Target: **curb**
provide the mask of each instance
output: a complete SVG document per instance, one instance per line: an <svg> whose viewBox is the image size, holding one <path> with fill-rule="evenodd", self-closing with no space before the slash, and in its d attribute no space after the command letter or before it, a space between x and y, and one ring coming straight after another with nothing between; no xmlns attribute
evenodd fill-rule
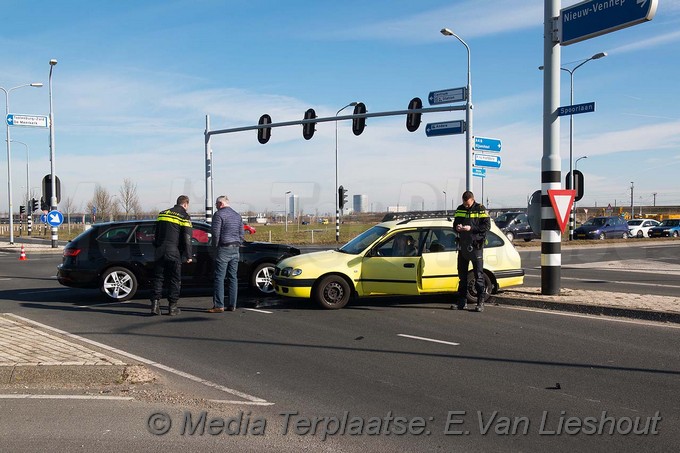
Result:
<svg viewBox="0 0 680 453"><path fill-rule="evenodd" d="M51 387L64 385L78 387L84 385L121 384L126 379L128 365L102 365L98 366L66 365L39 365L35 366L0 366L0 385L19 386L47 385Z"/></svg>
<svg viewBox="0 0 680 453"><path fill-rule="evenodd" d="M604 316L628 318L660 322L675 323L680 323L680 313L673 313L634 309L590 305L540 300L517 299L500 296L495 296L492 302L501 305L519 306L549 310L572 312Z"/></svg>

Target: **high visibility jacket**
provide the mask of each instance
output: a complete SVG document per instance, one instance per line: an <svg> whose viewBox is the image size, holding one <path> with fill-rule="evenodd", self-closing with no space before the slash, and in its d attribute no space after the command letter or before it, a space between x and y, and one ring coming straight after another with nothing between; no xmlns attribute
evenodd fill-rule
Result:
<svg viewBox="0 0 680 453"><path fill-rule="evenodd" d="M174 207L160 212L157 218L157 223L154 244L157 249L157 256L162 256L168 259L179 260L183 262L192 256L192 248L191 244L192 228L190 217L184 208L179 205L175 205Z"/></svg>
<svg viewBox="0 0 680 453"><path fill-rule="evenodd" d="M454 232L458 224L471 226L471 231L459 231L459 244L461 249L471 245L478 250L483 247L487 232L490 228L490 218L484 206L475 202L467 209L463 204L459 205L454 214Z"/></svg>

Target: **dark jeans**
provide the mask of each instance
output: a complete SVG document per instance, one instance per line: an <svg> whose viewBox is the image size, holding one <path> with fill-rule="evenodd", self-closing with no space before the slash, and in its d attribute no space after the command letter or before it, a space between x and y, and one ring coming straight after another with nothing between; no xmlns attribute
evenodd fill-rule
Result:
<svg viewBox="0 0 680 453"><path fill-rule="evenodd" d="M461 304L467 298L468 276L469 263L472 263L474 279L479 301L479 295L484 295L485 283L483 268L483 249L474 249L471 251L461 249L458 254L457 263L457 267L459 279L458 293Z"/></svg>
<svg viewBox="0 0 680 453"><path fill-rule="evenodd" d="M239 245L232 245L228 246L218 246L215 262L214 292L213 303L215 308L225 308L224 295L224 287L225 277L228 282L228 305L232 307L236 308L238 289L238 281Z"/></svg>
<svg viewBox="0 0 680 453"><path fill-rule="evenodd" d="M162 298L164 283L166 283L168 288L168 302L175 305L179 300L181 287L181 263L180 259L174 259L166 257L162 257L155 262L154 269L154 273L152 285L152 293L151 300L158 300Z"/></svg>

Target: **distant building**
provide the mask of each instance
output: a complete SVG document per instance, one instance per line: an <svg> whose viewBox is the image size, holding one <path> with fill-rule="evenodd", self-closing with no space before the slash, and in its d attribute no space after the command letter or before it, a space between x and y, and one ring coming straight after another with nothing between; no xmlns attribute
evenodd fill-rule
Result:
<svg viewBox="0 0 680 453"><path fill-rule="evenodd" d="M296 218L299 213L300 205L299 200L299 196L297 195L292 195L290 196L289 197L289 204L287 213L289 218Z"/></svg>
<svg viewBox="0 0 680 453"><path fill-rule="evenodd" d="M399 205L397 206L388 206L387 211L388 212L408 212L407 207L404 205Z"/></svg>
<svg viewBox="0 0 680 453"><path fill-rule="evenodd" d="M359 213L368 212L368 204L367 195L359 194L353 196L353 213Z"/></svg>

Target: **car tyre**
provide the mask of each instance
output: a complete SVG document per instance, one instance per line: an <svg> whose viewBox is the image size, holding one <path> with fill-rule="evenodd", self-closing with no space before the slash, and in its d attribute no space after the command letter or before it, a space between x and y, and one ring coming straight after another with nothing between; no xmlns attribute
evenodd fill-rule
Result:
<svg viewBox="0 0 680 453"><path fill-rule="evenodd" d="M598 239L603 240L607 237L606 236L605 233L600 233L600 236L599 234Z"/></svg>
<svg viewBox="0 0 680 453"><path fill-rule="evenodd" d="M111 267L104 272L101 279L100 290L107 299L118 302L123 302L131 299L135 294L138 288L138 283L135 274L130 270L124 267Z"/></svg>
<svg viewBox="0 0 680 453"><path fill-rule="evenodd" d="M532 241L532 237L525 237L524 240L525 242L529 242Z"/></svg>
<svg viewBox="0 0 680 453"><path fill-rule="evenodd" d="M511 232L506 232L506 236L509 241L512 242L514 239L514 234Z"/></svg>
<svg viewBox="0 0 680 453"><path fill-rule="evenodd" d="M321 279L314 289L314 297L316 301L322 308L329 309L339 309L344 307L350 299L350 287L346 280L339 276L335 275L330 275Z"/></svg>
<svg viewBox="0 0 680 453"><path fill-rule="evenodd" d="M629 235L627 232L624 232L622 235L622 239L628 239Z"/></svg>
<svg viewBox="0 0 680 453"><path fill-rule="evenodd" d="M477 304L477 290L476 290L474 273L471 271L469 271L468 276L468 280L467 297L468 303L473 304ZM491 292L493 285L490 278L486 272L484 274L484 283L485 289L484 302L486 303L490 298Z"/></svg>
<svg viewBox="0 0 680 453"><path fill-rule="evenodd" d="M644 236L644 232L642 230L638 230L637 235L635 235L639 238L643 238Z"/></svg>
<svg viewBox="0 0 680 453"><path fill-rule="evenodd" d="M251 275L251 287L261 294L264 295L268 295L274 293L275 289L272 283L272 278L275 271L275 265L271 263L262 263L255 267Z"/></svg>
<svg viewBox="0 0 680 453"><path fill-rule="evenodd" d="M678 237L680 233L678 231L674 231L672 234L672 237L676 238Z"/></svg>

